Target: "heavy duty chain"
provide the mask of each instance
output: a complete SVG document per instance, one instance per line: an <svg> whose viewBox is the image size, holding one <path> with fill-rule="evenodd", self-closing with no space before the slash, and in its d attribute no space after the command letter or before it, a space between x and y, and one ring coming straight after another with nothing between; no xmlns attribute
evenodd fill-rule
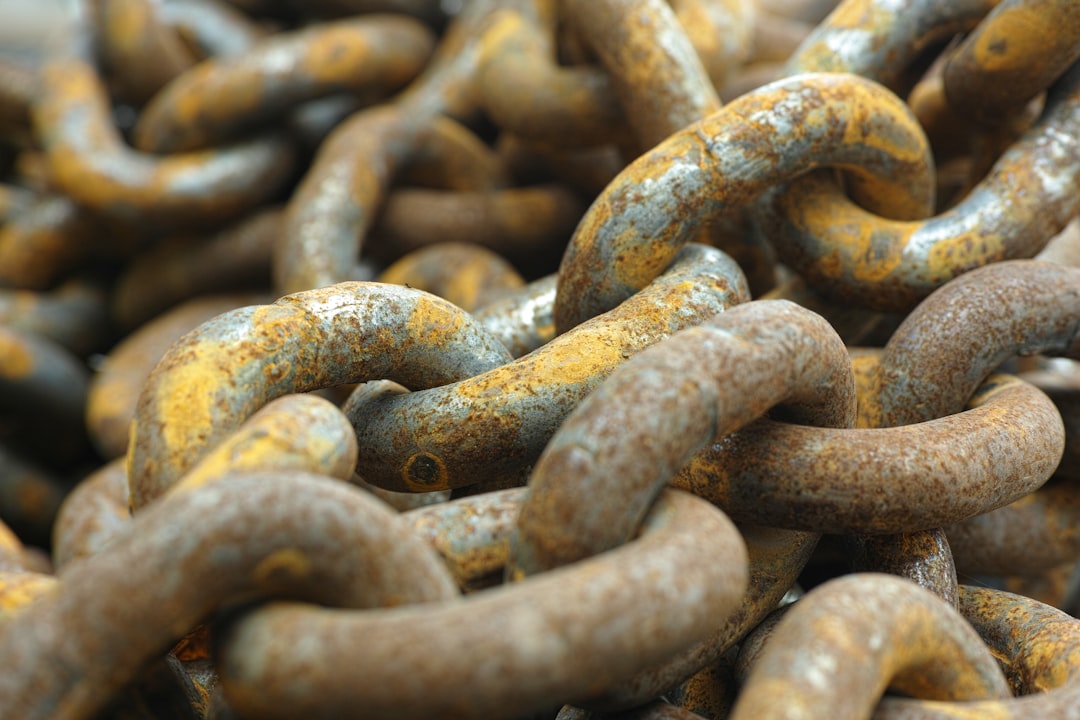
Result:
<svg viewBox="0 0 1080 720"><path fill-rule="evenodd" d="M80 0L36 55L0 58L0 719L232 720L270 718L673 718L1080 719L1080 135L1080 4L1066 0L393 0Z"/></svg>

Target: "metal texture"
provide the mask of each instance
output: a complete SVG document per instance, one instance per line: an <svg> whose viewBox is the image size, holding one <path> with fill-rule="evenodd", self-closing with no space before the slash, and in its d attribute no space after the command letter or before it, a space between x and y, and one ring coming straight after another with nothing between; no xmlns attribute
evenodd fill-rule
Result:
<svg viewBox="0 0 1080 720"><path fill-rule="evenodd" d="M472 312L524 286L524 280L511 264L502 257L480 245L441 241L429 247L407 254L384 270L376 279L380 282L402 285L431 293L445 299L467 311Z"/></svg>
<svg viewBox="0 0 1080 720"><path fill-rule="evenodd" d="M749 298L744 276L733 261L720 251L697 244L685 247L670 268L646 289L621 305L511 363L445 387L380 398L345 408L355 427L360 448L359 474L368 482L391 490L426 491L460 487L503 478L523 479L565 417L626 358L674 332L695 325Z"/></svg>
<svg viewBox="0 0 1080 720"><path fill-rule="evenodd" d="M994 658L975 632L955 610L912 582L883 574L864 573L835 579L812 590L785 613L754 664L733 709L732 720L791 717L795 711L805 718L857 719L867 717L888 687L912 697L942 700L1003 699L1010 696L1009 686Z"/></svg>
<svg viewBox="0 0 1080 720"><path fill-rule="evenodd" d="M993 375L979 387L964 411L918 423L889 428L835 429L765 419L715 442L691 458L675 477L673 484L715 502L737 521L826 533L900 533L950 525L1008 504L1040 488L1057 468L1066 441L1060 415L1051 401L1035 387L1013 376Z"/></svg>
<svg viewBox="0 0 1080 720"><path fill-rule="evenodd" d="M875 720L958 720L972 718L999 718L1009 720L1038 717L1072 719L1079 715L1080 685L1077 670L1080 666L1080 621L1058 610L1028 598L988 588L960 586L960 612L975 628L1002 665L1016 697L1000 701L935 702L885 697L873 715Z"/></svg>
<svg viewBox="0 0 1080 720"><path fill-rule="evenodd" d="M242 713L267 717L461 717L511 718L549 707L556 698L585 698L684 647L735 606L746 586L746 551L733 525L709 504L677 491L666 491L656 502L637 540L603 555L519 582L474 593L457 601L373 612L345 612L297 604L276 604L238 617L221 630L221 680L227 699ZM318 655L307 655L300 637L317 638ZM273 662L251 662L257 658L273 658Z"/></svg>
<svg viewBox="0 0 1080 720"><path fill-rule="evenodd" d="M58 187L82 205L114 217L138 220L142 222L177 223L235 217L270 198L284 184L294 165L293 150L282 136L264 136L204 151L161 157L141 153L126 145L113 122L104 83L92 60L90 22L85 8L75 13L63 42L63 51L51 53L40 71L40 95L33 109L35 131L46 149L51 179Z"/></svg>
<svg viewBox="0 0 1080 720"><path fill-rule="evenodd" d="M530 494L523 508L514 540L510 573L531 574L551 569L620 545L629 539L652 500L693 453L766 413L776 404L795 422L849 428L855 423L855 384L845 346L822 318L784 301L757 301L735 307L695 327L676 333L623 363L569 415L546 446L529 479ZM600 505L590 500L599 497L608 498Z"/></svg>
<svg viewBox="0 0 1080 720"><path fill-rule="evenodd" d="M0 636L9 670L0 677L0 713L9 718L84 718L103 705L147 660L225 603L261 597L293 597L345 607L375 607L450 598L457 594L452 580L433 551L406 528L396 513L363 492L315 475L291 472L241 475L163 500L136 515L129 530L115 537L101 553L71 564L53 590L37 598L0 625ZM170 581L162 581L162 567L171 567ZM116 595L100 593L100 587L111 587ZM119 607L114 597L127 599ZM125 630L137 626L137 635Z"/></svg>
<svg viewBox="0 0 1080 720"><path fill-rule="evenodd" d="M293 32L275 34L257 42L240 55L205 61L168 84L141 112L133 137L136 147L147 152L172 153L196 150L229 141L245 130L271 123L287 110L303 102L341 92L357 93L375 103L411 82L427 62L434 46L433 33L419 21L399 16L362 16L315 25Z"/></svg>
<svg viewBox="0 0 1080 720"><path fill-rule="evenodd" d="M1080 58L1080 7L1066 0L1006 0L995 7L949 58L944 70L944 87L951 106L957 111L986 123L999 124L1009 111L1019 109L1047 88Z"/></svg>
<svg viewBox="0 0 1080 720"><path fill-rule="evenodd" d="M435 296L415 290L377 283L347 283L287 296L270 305L251 306L227 312L202 325L174 344L154 369L138 400L127 459L133 508L138 509L173 485L202 455L266 402L281 395L367 380L392 379L416 390L447 384L499 367L511 359L506 350L463 310ZM243 393L220 391L232 387L244 387Z"/></svg>
<svg viewBox="0 0 1080 720"><path fill-rule="evenodd" d="M609 185L588 210L568 246L561 264L555 315L560 333L611 307L648 284L705 220L746 204L778 182L821 166L841 166L859 179L855 184L864 203L900 217L919 217L928 211L933 189L932 163L921 129L901 101L879 85L847 74L807 74L772 84L737 99L718 112L672 136L634 161Z"/></svg>

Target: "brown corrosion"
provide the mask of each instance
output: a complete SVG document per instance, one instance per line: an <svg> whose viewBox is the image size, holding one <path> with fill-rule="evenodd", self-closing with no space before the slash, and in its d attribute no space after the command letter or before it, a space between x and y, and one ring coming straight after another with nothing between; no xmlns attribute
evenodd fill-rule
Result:
<svg viewBox="0 0 1080 720"><path fill-rule="evenodd" d="M626 134L624 116L620 110L610 78L599 68L592 66L565 66L557 63L553 37L556 18L551 11L552 2L521 3L532 8L501 8L493 14L484 32L482 50L475 80L479 102L499 127L526 141L566 147L586 147L609 142Z"/></svg>
<svg viewBox="0 0 1080 720"><path fill-rule="evenodd" d="M280 189L293 169L293 150L283 137L265 136L206 151L159 157L137 152L125 143L114 123L104 83L90 57L87 18L73 18L61 49L49 55L41 68L39 96L34 108L35 131L47 154L51 178L56 186L82 205L111 216L147 222L168 222L180 223L234 217L266 200Z"/></svg>
<svg viewBox="0 0 1080 720"><path fill-rule="evenodd" d="M127 266L113 287L111 309L114 319L124 328L135 328L161 313L197 296L218 293L235 293L245 290L259 290L268 292L271 284L271 255L279 234L282 212L281 207L268 207L256 211L244 218L209 235L181 235L168 239L137 254Z"/></svg>
<svg viewBox="0 0 1080 720"><path fill-rule="evenodd" d="M196 58L176 31L163 22L161 6L150 0L92 0L89 4L95 16L105 71L124 99L140 106L155 95L160 89L195 63Z"/></svg>
<svg viewBox="0 0 1080 720"><path fill-rule="evenodd" d="M904 103L879 85L848 74L808 74L781 81L740 97L715 114L675 134L634 161L606 188L584 215L562 259L556 305L556 326L561 332L613 306L658 275L679 249L708 219L744 205L775 184L821 166L839 166L851 172L853 189L864 203L900 217L920 217L930 210L933 196L932 164L925 137Z"/></svg>
<svg viewBox="0 0 1080 720"><path fill-rule="evenodd" d="M757 301L734 307L698 326L678 333L628 359L574 409L545 448L529 479L530 494L523 508L514 540L511 572L529 574L557 567L626 542L660 489L697 450L765 414L773 405L782 405L789 416L808 423L851 428L855 419L855 385L846 348L823 319L786 301Z"/></svg>
<svg viewBox="0 0 1080 720"><path fill-rule="evenodd" d="M644 524L641 537L613 551L521 582L480 591L450 602L368 612L347 612L296 604L276 604L239 616L221 630L219 665L226 697L241 713L268 718L304 717L317 718L511 718L592 696L633 673L657 663L703 635L736 606L746 586L746 555L736 530L717 509L698 499L671 489L660 497Z"/></svg>
<svg viewBox="0 0 1080 720"><path fill-rule="evenodd" d="M516 361L445 387L380 398L345 408L355 427L360 448L359 474L370 483L393 490L425 491L462 487L495 480L524 480L524 476L566 416L622 362L647 346L679 330L697 324L748 298L745 279L735 263L720 251L698 245L688 245L668 270L648 288L613 310L552 341Z"/></svg>
<svg viewBox="0 0 1080 720"><path fill-rule="evenodd" d="M287 110L306 101L342 92L358 93L371 101L382 99L409 83L427 63L435 41L429 28L407 17L374 15L311 25L300 30L276 34L259 41L240 55L207 60L180 76L154 97L141 114L134 131L134 143L141 151L162 153L190 151L231 140L243 131L273 122Z"/></svg>
<svg viewBox="0 0 1080 720"><path fill-rule="evenodd" d="M1080 698L1080 621L1054 608L1029 598L989 588L962 585L960 589L960 612L977 631L1002 666L1016 697L998 701L934 702L885 697L873 716L875 720L1020 720L1024 718L1066 718L1075 714Z"/></svg>
<svg viewBox="0 0 1080 720"><path fill-rule="evenodd" d="M0 325L48 338L80 357L106 347L111 340L113 330L108 319L106 287L95 280L76 278L63 283L50 291L8 290L0 289Z"/></svg>
<svg viewBox="0 0 1080 720"><path fill-rule="evenodd" d="M0 287L34 290L47 290L62 280L88 258L106 233L106 227L100 219L64 195L39 195L28 208L0 225Z"/></svg>
<svg viewBox="0 0 1080 720"><path fill-rule="evenodd" d="M720 108L720 102L709 76L685 28L680 23L672 6L662 0L595 0L587 3L563 3L568 22L585 38L609 73L625 117L641 149L651 148L675 132L711 114Z"/></svg>
<svg viewBox="0 0 1080 720"><path fill-rule="evenodd" d="M442 241L428 247L409 253L384 270L377 278L379 282L403 285L435 294L471 312L523 286L525 281L510 263L494 252L479 245L448 241Z"/></svg>
<svg viewBox="0 0 1080 720"><path fill-rule="evenodd" d="M872 407L860 408L864 426L890 427L937 418L960 411L985 377L998 365L1017 354L1047 353L1071 357L1080 353L1080 270L1029 259L995 263L968 273L948 283L922 302L905 320L889 340L879 361L878 384L879 412ZM957 331L961 328L978 328L978 331Z"/></svg>
<svg viewBox="0 0 1080 720"><path fill-rule="evenodd" d="M894 533L930 529L985 513L1033 492L1051 477L1062 455L1065 438L1061 418L1052 402L1034 386L1012 376L993 375L979 388L964 411L920 423L888 428L831 429L764 419L716 443L694 456L675 478L675 485L711 500L739 521L831 533Z"/></svg>
<svg viewBox="0 0 1080 720"><path fill-rule="evenodd" d="M102 552L70 565L52 591L38 597L0 627L0 643L5 649L6 671L0 677L0 712L4 717L65 719L91 716L161 648L176 640L225 602L262 597L295 597L338 606L373 607L452 598L457 590L438 557L403 524L398 515L365 493L335 481L304 473L236 475L222 482L170 497L137 515L128 531L117 535Z"/></svg>
<svg viewBox="0 0 1080 720"><path fill-rule="evenodd" d="M133 507L137 509L168 489L205 453L254 412L275 396L367 380L390 379L417 390L454 382L500 366L511 360L506 350L463 310L428 293L380 283L344 283L330 287L287 296L270 305L256 305L229 311L198 327L173 345L153 371L140 396L133 423L128 458Z"/></svg>
<svg viewBox="0 0 1080 720"><path fill-rule="evenodd" d="M140 327L115 345L105 357L97 372L91 377L88 391L85 421L89 435L98 453L107 459L119 457L127 453L130 427L141 391L154 367L170 347L186 333L218 315L242 306L264 301L262 297L245 295L203 297L183 303Z"/></svg>
<svg viewBox="0 0 1080 720"><path fill-rule="evenodd" d="M1080 124L1080 70L1069 75L1068 81L1035 124L1001 156L973 190L952 208L924 220L904 222L881 218L849 201L834 180L819 174L798 179L782 192L772 193L759 214L763 230L775 246L779 258L801 274L808 283L834 299L884 311L906 312L942 284L972 269L1008 259L1030 257L1040 251L1080 210L1080 151L1073 139Z"/></svg>
<svg viewBox="0 0 1080 720"><path fill-rule="evenodd" d="M561 183L509 188L485 192L455 192L430 189L404 188L389 193L372 232L371 252L374 256L396 258L412 250L440 243L477 243L525 264L526 259L558 253L570 237L586 208L580 196Z"/></svg>
<svg viewBox="0 0 1080 720"><path fill-rule="evenodd" d="M798 712L801 718L857 719L867 717L888 687L913 697L946 700L1004 699L1010 696L1008 684L992 655L958 613L929 592L908 581L888 575L864 573L837 578L813 589L785 613L756 661L736 702L731 720L783 718Z"/></svg>
<svg viewBox="0 0 1080 720"><path fill-rule="evenodd" d="M59 571L70 563L98 554L112 539L126 530L132 520L128 505L128 489L127 476L122 458L117 458L82 479L66 497L57 514L52 530L52 560Z"/></svg>
<svg viewBox="0 0 1080 720"><path fill-rule="evenodd" d="M1019 109L1048 87L1080 57L1080 6L1070 0L1004 0L969 34L949 58L944 70L945 90L951 106L960 114L996 125L1011 111Z"/></svg>

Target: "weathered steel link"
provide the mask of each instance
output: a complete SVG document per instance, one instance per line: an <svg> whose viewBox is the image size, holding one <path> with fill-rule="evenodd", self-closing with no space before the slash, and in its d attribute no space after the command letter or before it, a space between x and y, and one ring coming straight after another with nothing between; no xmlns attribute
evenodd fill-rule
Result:
<svg viewBox="0 0 1080 720"><path fill-rule="evenodd" d="M1002 362L1018 354L1046 353L1068 357L1080 357L1080 270L1030 259L995 263L960 276L931 295L908 316L886 344L877 369L879 408L860 406L864 426L890 427L937 418L959 411L987 375ZM979 332L957 332L957 328L979 328Z"/></svg>
<svg viewBox="0 0 1080 720"><path fill-rule="evenodd" d="M547 183L533 186L509 188L491 191L453 192L419 188L398 189L390 193L371 232L372 255L395 258L403 253L435 244L471 242L481 244L514 260L526 261L549 254L552 248L562 248L573 232L586 207L579 195L563 185Z"/></svg>
<svg viewBox="0 0 1080 720"><path fill-rule="evenodd" d="M339 125L322 143L312 165L292 195L287 208L284 228L273 258L275 285L279 291L288 293L308 290L355 278L357 251L364 239L395 173L407 162L417 143L439 113L462 118L476 114L476 104L469 80L479 61L482 31L494 7L494 0L480 0L469 3L450 25L426 70L393 102L355 113Z"/></svg>
<svg viewBox="0 0 1080 720"><path fill-rule="evenodd" d="M1080 176L1080 9L1059 0L76 0L52 43L0 71L0 717L216 720L263 717L705 718L709 717L1080 718L1080 622L1061 613L1080 610L1080 359ZM46 380L36 347L47 346L65 370Z"/></svg>
<svg viewBox="0 0 1080 720"><path fill-rule="evenodd" d="M676 476L675 485L711 500L738 521L830 533L893 533L936 528L993 510L1038 489L1053 473L1061 457L1065 439L1061 419L1053 403L1035 387L1015 377L995 375L981 385L965 411L932 420L889 428L839 429L792 424L766 418L714 444L689 460Z"/></svg>
<svg viewBox="0 0 1080 720"><path fill-rule="evenodd" d="M773 405L782 405L786 415L796 421L835 427L851 427L855 420L855 385L846 348L823 319L784 301L757 301L734 308L657 343L621 365L569 415L544 450L529 480L530 493L519 518L510 572L529 574L557 567L625 543L656 494L696 451L766 413ZM600 508L589 499L597 497L608 498Z"/></svg>
<svg viewBox="0 0 1080 720"><path fill-rule="evenodd" d="M284 297L273 304L240 308L208 321L173 345L156 367L139 397L128 456L133 508L137 509L172 486L207 450L266 402L281 395L367 380L391 379L418 390L458 381L501 366L511 359L506 350L463 310L430 294L380 283L347 283ZM243 387L243 393L225 393L220 388Z"/></svg>
<svg viewBox="0 0 1080 720"><path fill-rule="evenodd" d="M17 441L20 449L33 457L47 458L51 466L74 462L85 448L86 435L83 424L88 388L89 373L77 357L61 346L45 337L0 325L0 416L15 415L20 421L15 427L5 430L1 436L7 440Z"/></svg>
<svg viewBox="0 0 1080 720"><path fill-rule="evenodd" d="M0 625L0 639L10 666L0 679L0 710L6 718L87 718L165 644L173 641L224 603L242 598L291 596L344 607L375 607L450 598L457 594L452 580L432 550L409 531L398 515L363 492L314 475L259 473L236 477L167 498L135 516L130 529L114 538L101 553L71 564L53 590L29 603ZM127 600L122 608L115 606L117 596ZM214 552L226 542L231 552ZM163 581L162 569L169 568L169 581Z"/></svg>
<svg viewBox="0 0 1080 720"><path fill-rule="evenodd" d="M668 335L701 322L750 298L745 279L735 263L720 251L700 245L686 246L669 269L648 287L619 306L512 363L445 387L387 397L345 408L356 429L360 449L359 474L369 483L392 490L426 491L467 486L491 480L523 477L567 415L626 358Z"/></svg>
<svg viewBox="0 0 1080 720"><path fill-rule="evenodd" d="M999 124L1009 110L1020 108L1048 87L1080 58L1080 7L1066 0L1003 0L964 40L949 58L944 70L944 88L953 110L986 123Z"/></svg>
<svg viewBox="0 0 1080 720"><path fill-rule="evenodd" d="M485 31L483 50L477 71L476 83L483 108L502 129L530 142L556 144L561 147L586 147L611 142L614 136L625 135L625 121L609 78L601 69L591 66L562 66L557 63L553 37L554 26L553 2L516 4L522 7L502 7L492 15L489 26Z"/></svg>
<svg viewBox="0 0 1080 720"><path fill-rule="evenodd" d="M40 95L33 109L36 132L47 152L51 180L79 203L113 217L135 219L141 222L195 222L234 217L266 200L282 187L293 167L293 149L281 135L269 135L205 151L156 158L128 147L113 123L104 84L93 62L90 24L85 7L74 15L62 49L50 54L41 71Z"/></svg>
<svg viewBox="0 0 1080 720"><path fill-rule="evenodd" d="M297 32L276 34L259 42L239 56L206 61L174 80L145 107L134 130L134 143L140 150L159 153L191 151L231 140L244 130L274 121L282 112L302 102L349 90L373 101L382 99L411 81L425 65L435 44L431 31L418 21L399 16L361 16L357 18L311 26Z"/></svg>
<svg viewBox="0 0 1080 720"><path fill-rule="evenodd" d="M90 380L86 403L86 427L95 448L103 458L110 459L127 454L130 428L142 389L155 366L174 343L187 333L216 316L243 306L263 302L263 297L234 295L205 297L184 303L144 325L115 345L105 357Z"/></svg>
<svg viewBox="0 0 1080 720"><path fill-rule="evenodd" d="M557 329L562 332L611 307L644 286L663 269L677 250L708 218L744 205L778 182L821 166L839 165L858 177L855 187L862 202L901 217L920 217L929 210L933 191L932 163L922 131L901 101L879 85L847 74L807 74L772 84L735 100L722 110L672 136L633 162L608 186L582 219L560 266L556 313Z"/></svg>
<svg viewBox="0 0 1080 720"><path fill-rule="evenodd" d="M521 291L496 300L473 312L474 316L518 358L550 342L555 336L554 318L553 314L557 283L557 275L550 275L525 285Z"/></svg>
<svg viewBox="0 0 1080 720"><path fill-rule="evenodd" d="M711 114L720 108L720 101L699 56L673 8L662 0L596 0L588 3L564 2L562 8L577 31L585 38L609 72L627 121L642 149L651 148L678 130Z"/></svg>
<svg viewBox="0 0 1080 720"><path fill-rule="evenodd" d="M960 612L975 628L1002 665L1016 697L1000 701L937 702L885 697L873 715L875 720L958 720L970 718L999 718L1006 720L1041 717L1069 718L1075 717L1080 699L1080 655L1080 621L1053 608L1028 598L988 588L960 586Z"/></svg>
<svg viewBox="0 0 1080 720"><path fill-rule="evenodd" d="M954 207L925 221L901 222L880 218L850 202L835 182L819 174L796 180L785 192L771 193L762 212L764 231L777 247L778 255L817 288L832 297L887 311L906 311L939 286L972 268L1007 259L1032 257L1080 211L1080 145L1074 140L1080 124L1080 65L1069 73L1048 103L1041 119L997 161L977 187Z"/></svg>
<svg viewBox="0 0 1080 720"><path fill-rule="evenodd" d="M128 481L123 458L117 458L84 478L66 497L58 510L52 533L52 559L56 568L60 569L74 561L98 554L110 540L130 526L131 518L128 502Z"/></svg>
<svg viewBox="0 0 1080 720"><path fill-rule="evenodd" d="M105 348L112 338L112 329L109 323L105 284L89 279L74 278L47 292L35 292L24 290L0 290L0 325L16 330L35 334L53 341L79 356L84 356L95 350Z"/></svg>
<svg viewBox="0 0 1080 720"><path fill-rule="evenodd" d="M793 711L806 718L866 718L888 687L910 696L939 700L1000 700L1010 696L1009 686L994 658L973 630L955 610L912 582L889 575L864 573L835 579L815 589L789 608L777 625L750 672L733 709L732 719L790 717Z"/></svg>
<svg viewBox="0 0 1080 720"><path fill-rule="evenodd" d="M0 225L0 287L33 290L46 290L58 283L89 256L106 231L106 227L100 219L65 196L47 194L38 196L30 207Z"/></svg>
<svg viewBox="0 0 1080 720"><path fill-rule="evenodd" d="M378 277L379 282L402 285L435 294L466 310L471 312L511 293L525 285L522 277L504 258L479 245L448 242L440 242L432 246L406 255L385 269Z"/></svg>
<svg viewBox="0 0 1080 720"><path fill-rule="evenodd" d="M646 518L639 538L611 552L527 580L474 593L454 602L371 612L345 612L295 604L275 604L238 617L224 628L220 638L222 683L226 696L240 713L264 717L415 718L439 716L511 718L597 693L691 643L734 607L746 586L746 551L733 525L713 506L671 489L662 494ZM316 655L307 652L299 636L318 638Z"/></svg>

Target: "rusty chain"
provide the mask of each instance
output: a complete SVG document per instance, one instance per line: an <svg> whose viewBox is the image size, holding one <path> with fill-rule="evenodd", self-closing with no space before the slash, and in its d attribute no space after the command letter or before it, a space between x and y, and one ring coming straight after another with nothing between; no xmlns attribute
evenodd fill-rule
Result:
<svg viewBox="0 0 1080 720"><path fill-rule="evenodd" d="M0 718L144 720L422 717L547 718L1072 718L1080 704L1080 219L1080 5L1066 0L361 0L76 0L62 24L27 57L0 57Z"/></svg>

